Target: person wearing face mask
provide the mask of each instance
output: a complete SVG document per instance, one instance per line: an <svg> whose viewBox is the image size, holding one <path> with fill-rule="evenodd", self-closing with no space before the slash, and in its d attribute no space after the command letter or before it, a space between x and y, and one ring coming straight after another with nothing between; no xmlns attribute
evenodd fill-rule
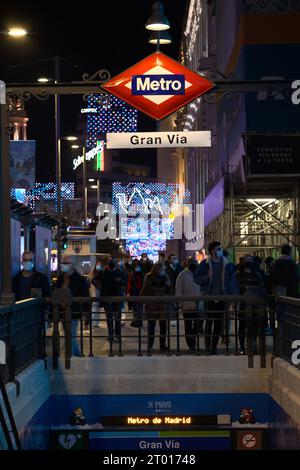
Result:
<svg viewBox="0 0 300 470"><path fill-rule="evenodd" d="M175 289L176 281L178 276L182 271L183 269L180 263L175 254L176 253L173 253L169 255L167 260L165 264L166 270L166 272L170 280L171 284L171 295L175 295ZM176 326L176 313L175 304L169 304L168 307L170 322L171 326Z"/></svg>
<svg viewBox="0 0 300 470"><path fill-rule="evenodd" d="M118 295L126 297L126 292L128 281L128 272L127 272L124 259L122 258L117 261L117 271L119 274L121 278L121 283L119 289L119 293ZM121 311L121 321L122 319L121 325L125 327L126 321L125 304L123 301L120 305Z"/></svg>
<svg viewBox="0 0 300 470"><path fill-rule="evenodd" d="M172 293L175 293L175 287L177 278L179 274L183 269L178 259L174 253L168 256L168 259L166 263L166 272L169 277L171 283L172 289Z"/></svg>
<svg viewBox="0 0 300 470"><path fill-rule="evenodd" d="M197 320L198 306L198 302L192 301L183 301L180 306L183 314L185 329L185 336L187 345L191 352L196 352L196 341L198 329ZM187 267L178 275L176 282L176 296L185 296L195 297L201 295L200 286L194 281L194 273L197 268L197 261L192 258L190 258L187 263Z"/></svg>
<svg viewBox="0 0 300 470"><path fill-rule="evenodd" d="M127 274L124 268L121 265L117 265L116 259L110 259L107 268L104 273L102 288L102 295L106 297L110 297L123 296L127 285ZM121 319L122 303L112 301L110 302L105 302L105 309L107 320L107 324L109 336L108 341L119 341L121 333Z"/></svg>
<svg viewBox="0 0 300 470"><path fill-rule="evenodd" d="M205 324L205 344L206 354L217 354L217 347L221 331L225 306L224 302L213 300L214 296L229 295L237 295L239 291L236 277L235 266L229 262L227 258L223 257L223 249L220 241L213 241L208 245L209 257L201 262L196 271L195 278L200 286L202 295L207 295L213 297L207 306L208 311L207 314L208 318Z"/></svg>
<svg viewBox="0 0 300 470"><path fill-rule="evenodd" d="M137 258L133 262L133 270L128 277L128 283L127 292L129 296L139 296L141 290L143 285L143 280L144 278L142 268ZM138 327L142 327L142 310L141 305L137 302L132 302L133 318L132 323L131 321L131 326L138 328Z"/></svg>
<svg viewBox="0 0 300 470"><path fill-rule="evenodd" d="M158 254L158 262L164 265L166 264L166 257L165 253L162 252Z"/></svg>
<svg viewBox="0 0 300 470"><path fill-rule="evenodd" d="M153 264L152 261L149 260L147 253L142 253L141 258L141 264L143 275L144 276L150 272L152 268Z"/></svg>
<svg viewBox="0 0 300 470"><path fill-rule="evenodd" d="M169 351L166 344L166 330L167 324L166 320L167 318L166 307L163 301L157 302L150 302L145 305L145 317L148 322L148 352L153 348L155 337L155 330L156 322L159 321L160 329L160 350L163 352ZM150 273L146 275L142 289L140 293L141 296L162 296L169 295L170 293L171 284L166 274L164 266L160 263L155 263L152 268Z"/></svg>
<svg viewBox="0 0 300 470"><path fill-rule="evenodd" d="M257 353L256 341L258 334L260 321L264 313L264 308L258 304L247 305L246 303L241 303L239 311L239 328L238 335L239 333L240 353L245 355L245 343L247 326L250 329L253 336L254 346L254 353ZM240 295L246 295L249 288L254 288L265 289L264 279L263 279L258 271L257 271L253 257L250 255L244 255L243 263L237 273L237 279L239 287ZM247 309L251 309L250 316L250 323L247 324Z"/></svg>
<svg viewBox="0 0 300 470"><path fill-rule="evenodd" d="M22 265L23 269L14 276L12 280L12 291L15 295L17 301L24 300L32 297L31 293L32 289L40 289L42 297L50 297L50 285L48 277L46 275L35 270L34 263L34 254L30 251L25 251L22 256Z"/></svg>
<svg viewBox="0 0 300 470"><path fill-rule="evenodd" d="M101 262L97 260L96 264L91 272L88 277L89 291L90 297L101 297L101 293L104 271L104 269ZM92 322L93 326L98 327L100 326L100 311L101 305L99 301L92 303L91 312L92 310Z"/></svg>
<svg viewBox="0 0 300 470"><path fill-rule="evenodd" d="M75 267L71 256L64 256L62 260L61 269L61 273L58 277L56 284L56 288L65 288L69 289L73 297L89 297L89 289L88 284L84 276L78 273ZM88 304L84 304L82 305L74 302L71 304L72 320L72 354L75 356L81 356L79 348L77 336L78 318L82 312L83 314L87 315L88 311Z"/></svg>

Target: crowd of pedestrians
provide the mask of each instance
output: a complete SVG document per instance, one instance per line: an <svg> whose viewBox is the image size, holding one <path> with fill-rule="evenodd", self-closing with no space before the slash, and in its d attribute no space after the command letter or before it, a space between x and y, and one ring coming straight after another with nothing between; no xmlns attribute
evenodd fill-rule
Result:
<svg viewBox="0 0 300 470"><path fill-rule="evenodd" d="M100 310L105 310L109 342L119 341L122 324L122 313L125 309L125 303L132 312L131 327L141 328L144 324L148 329L148 351L154 347L156 325L159 325L159 346L161 351L167 351L167 325L177 326L177 321L182 318L184 324L186 344L190 351L196 351L196 340L199 335L204 335L206 354L217 354L220 337L223 342L230 341L231 316L230 311L232 305L223 297L251 294L265 298L279 292L282 296L299 297L299 271L298 266L291 256L292 248L288 245L282 245L281 255L276 261L271 257L266 258L263 263L260 257L247 254L240 258L237 266L229 260L228 253L217 240L208 244L208 257L201 251L181 263L174 252L167 257L160 252L158 262L153 263L144 252L139 259L111 258L105 264L98 260L87 278L77 272L72 256L65 256L62 261L61 270L54 287L69 289L73 297L90 297L94 299L86 308L85 315L92 320L92 326L100 326ZM34 289L39 289L42 296L48 298L51 294L50 282L47 276L35 270L34 255L31 251L25 251L22 256L22 270L13 277L12 288L18 301L30 298ZM239 343L241 355L246 352L246 339L250 329L254 343L263 324L267 328L274 328L274 309L257 304L253 306L250 324L247 301L239 303L237 310ZM72 307L73 314L72 318L73 354L80 355L76 334L78 323L76 313L81 310L74 300ZM170 300L164 301L165 296L174 296L179 297L196 297L205 296L205 300L184 300L177 302ZM139 302L130 298L140 296L154 297L152 301ZM115 297L124 298L124 302L117 299Z"/></svg>

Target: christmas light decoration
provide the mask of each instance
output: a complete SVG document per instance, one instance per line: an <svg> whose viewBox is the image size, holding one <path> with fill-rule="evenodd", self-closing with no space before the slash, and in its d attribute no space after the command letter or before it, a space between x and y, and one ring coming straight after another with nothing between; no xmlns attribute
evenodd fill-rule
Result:
<svg viewBox="0 0 300 470"><path fill-rule="evenodd" d="M131 256L140 256L143 251L147 253L150 258L157 259L158 252L166 250L166 240L174 239L174 221L176 217L176 213L181 213L182 206L188 203L190 198L190 192L184 189L184 185L159 183L131 183L124 185L116 181L112 186L112 203L115 213L119 215L120 238L126 240L126 249L130 252Z"/></svg>
<svg viewBox="0 0 300 470"><path fill-rule="evenodd" d="M96 147L97 140L104 139L107 132L137 132L137 110L133 108L121 100L111 95L97 94L93 94L88 97L88 109L93 109L93 112L87 112L87 135L86 146L88 150Z"/></svg>
<svg viewBox="0 0 300 470"><path fill-rule="evenodd" d="M36 201L41 200L57 200L57 188L56 183L48 182L50 183L36 183L36 188L29 190L21 190L18 188L11 188L11 198L16 199L25 204L35 209L35 205ZM63 182L61 185L61 199L73 199L75 196L75 184L72 182Z"/></svg>

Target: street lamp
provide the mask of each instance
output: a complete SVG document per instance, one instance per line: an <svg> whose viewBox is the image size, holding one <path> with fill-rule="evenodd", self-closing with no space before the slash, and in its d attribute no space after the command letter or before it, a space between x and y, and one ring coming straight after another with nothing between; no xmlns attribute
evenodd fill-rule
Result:
<svg viewBox="0 0 300 470"><path fill-rule="evenodd" d="M28 35L28 33L24 28L18 27L13 27L9 29L7 33L9 36L18 39L23 38Z"/></svg>
<svg viewBox="0 0 300 470"><path fill-rule="evenodd" d="M159 1L155 1L153 4L152 9L152 13L148 19L145 26L147 30L156 31L162 31L170 29L170 25L169 21L165 15L164 14L164 9L163 4Z"/></svg>
<svg viewBox="0 0 300 470"><path fill-rule="evenodd" d="M167 30L159 32L160 31L153 31L149 38L149 43L152 44L158 45L159 43L162 44L170 44L172 41L171 37L168 32Z"/></svg>
<svg viewBox="0 0 300 470"><path fill-rule="evenodd" d="M45 77L41 77L36 80L40 83L48 83L52 80L49 78Z"/></svg>

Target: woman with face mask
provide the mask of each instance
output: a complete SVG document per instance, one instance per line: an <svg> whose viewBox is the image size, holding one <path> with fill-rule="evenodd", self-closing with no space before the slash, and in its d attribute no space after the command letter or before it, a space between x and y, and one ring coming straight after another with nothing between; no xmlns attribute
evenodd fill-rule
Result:
<svg viewBox="0 0 300 470"><path fill-rule="evenodd" d="M148 321L148 352L150 352L153 347L155 336L155 330L156 322L159 321L160 331L160 351L165 352L169 350L166 344L166 331L167 323L166 321L167 317L166 304L162 301L157 302L150 302L145 305L145 317ZM160 263L155 263L152 268L150 273L147 274L144 280L143 288L140 293L141 296L161 296L170 295L171 283L166 273L164 265Z"/></svg>
<svg viewBox="0 0 300 470"><path fill-rule="evenodd" d="M94 268L91 272L88 277L89 287L89 295L94 298L97 297L99 298L101 295L101 290L102 286L104 269L101 262L97 261ZM101 305L100 301L96 301L92 303L91 312L92 310L92 327L100 327L100 317L101 317L100 313Z"/></svg>

